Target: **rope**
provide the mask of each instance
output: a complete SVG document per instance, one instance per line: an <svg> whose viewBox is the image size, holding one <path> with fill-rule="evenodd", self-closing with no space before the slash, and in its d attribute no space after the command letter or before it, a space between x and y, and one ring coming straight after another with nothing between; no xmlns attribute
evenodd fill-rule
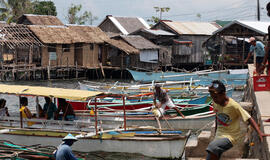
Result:
<svg viewBox="0 0 270 160"><path fill-rule="evenodd" d="M215 120L211 121L199 129L194 133L194 135L198 135L199 133L200 132L206 128L207 128L215 123Z"/></svg>

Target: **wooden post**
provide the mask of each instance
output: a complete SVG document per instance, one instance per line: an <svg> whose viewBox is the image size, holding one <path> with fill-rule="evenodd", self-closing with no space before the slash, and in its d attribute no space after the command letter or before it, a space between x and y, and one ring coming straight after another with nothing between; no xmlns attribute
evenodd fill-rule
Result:
<svg viewBox="0 0 270 160"><path fill-rule="evenodd" d="M40 118L40 114L38 113L40 113L39 106L39 100L37 95L36 97L36 107L37 117Z"/></svg>
<svg viewBox="0 0 270 160"><path fill-rule="evenodd" d="M20 111L20 127L23 128L23 121L22 112ZM19 96L19 102L20 108L21 110L22 105L21 107L21 96Z"/></svg>
<svg viewBox="0 0 270 160"><path fill-rule="evenodd" d="M100 68L102 73L103 78L105 79L105 74L103 68L102 63L99 63Z"/></svg>
<svg viewBox="0 0 270 160"><path fill-rule="evenodd" d="M95 102L94 100L95 104L95 125L96 135L98 135L97 122L98 124L97 115L97 101L95 96Z"/></svg>
<svg viewBox="0 0 270 160"><path fill-rule="evenodd" d="M31 45L29 51L29 64L32 64L33 62L33 45Z"/></svg>
<svg viewBox="0 0 270 160"><path fill-rule="evenodd" d="M14 82L15 80L15 66L13 66L12 72L12 76Z"/></svg>
<svg viewBox="0 0 270 160"><path fill-rule="evenodd" d="M121 78L122 80L123 72L123 53L121 53Z"/></svg>
<svg viewBox="0 0 270 160"><path fill-rule="evenodd" d="M241 62L242 66L242 70L244 67L244 60L245 46L245 36L243 39L243 48L241 61L243 62Z"/></svg>
<svg viewBox="0 0 270 160"><path fill-rule="evenodd" d="M77 75L75 75L77 80L78 76L78 68L77 61L75 62L76 66L76 72L75 70L76 74Z"/></svg>
<svg viewBox="0 0 270 160"><path fill-rule="evenodd" d="M14 54L15 60L15 64L19 63L18 62L18 57L16 48Z"/></svg>
<svg viewBox="0 0 270 160"><path fill-rule="evenodd" d="M123 95L122 97L123 103L124 117L124 129L126 132L126 116L125 103L125 96Z"/></svg>
<svg viewBox="0 0 270 160"><path fill-rule="evenodd" d="M49 81L50 79L50 59L49 61L49 65L47 67L48 79Z"/></svg>

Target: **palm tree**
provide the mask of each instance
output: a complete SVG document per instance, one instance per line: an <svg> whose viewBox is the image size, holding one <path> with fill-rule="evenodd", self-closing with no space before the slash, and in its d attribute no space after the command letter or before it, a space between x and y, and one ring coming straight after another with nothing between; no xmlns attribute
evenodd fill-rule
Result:
<svg viewBox="0 0 270 160"><path fill-rule="evenodd" d="M16 22L20 16L24 14L29 13L31 12L32 6L31 0L0 0L0 20L6 21L8 23L12 22Z"/></svg>

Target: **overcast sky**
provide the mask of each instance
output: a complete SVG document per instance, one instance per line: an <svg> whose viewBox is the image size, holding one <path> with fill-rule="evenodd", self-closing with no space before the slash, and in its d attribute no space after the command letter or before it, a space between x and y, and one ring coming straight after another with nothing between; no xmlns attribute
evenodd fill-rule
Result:
<svg viewBox="0 0 270 160"><path fill-rule="evenodd" d="M257 0L50 0L55 3L57 10L57 16L63 23L67 23L66 17L68 9L72 4L79 5L77 4L82 4L82 12L87 11L91 11L93 15L98 17L98 20L94 21L94 25L98 25L105 17L107 15L120 16L124 16L141 17L146 20L154 16L160 16L156 12L153 7L168 7L170 8L169 12L163 14L161 19L167 19L177 21L203 21L226 20L250 20L252 21L257 20ZM265 7L269 0L260 0L261 21L270 21L270 18L267 17ZM201 19L196 15L201 14Z"/></svg>

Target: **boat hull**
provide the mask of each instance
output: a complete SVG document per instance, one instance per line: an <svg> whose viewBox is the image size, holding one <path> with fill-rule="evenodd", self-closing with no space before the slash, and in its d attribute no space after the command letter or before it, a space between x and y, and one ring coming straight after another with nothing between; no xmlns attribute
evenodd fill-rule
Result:
<svg viewBox="0 0 270 160"><path fill-rule="evenodd" d="M164 118L160 119L161 128L178 129L187 129L196 130L200 129L205 126L206 126L215 120L215 114L211 113L213 114L209 114L197 116L193 115L191 116L187 116L184 118L180 117L180 116L173 118ZM157 128L159 127L157 122L155 118L154 117L148 118L130 118L128 117L126 121L126 125L129 126L139 126L143 125L143 126L147 125L149 126L153 126Z"/></svg>
<svg viewBox="0 0 270 160"><path fill-rule="evenodd" d="M99 151L110 152L135 153L142 154L149 157L160 158L178 158L182 157L186 143L190 133L184 135L173 135L167 136L163 135L143 136L134 136L106 138L102 139L98 137L94 138L91 137L79 139L79 140L71 146L74 151L85 152L95 152ZM62 141L63 136L50 136L42 135L44 136L36 135L28 135L22 133L18 134L0 133L0 139L5 139L6 141L10 141L17 144L32 145L39 144L44 146L48 146L48 145L57 147Z"/></svg>

